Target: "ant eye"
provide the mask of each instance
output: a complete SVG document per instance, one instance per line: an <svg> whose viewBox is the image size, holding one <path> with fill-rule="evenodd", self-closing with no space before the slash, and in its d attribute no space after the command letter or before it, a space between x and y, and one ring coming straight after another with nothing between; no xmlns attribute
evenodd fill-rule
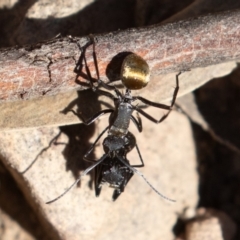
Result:
<svg viewBox="0 0 240 240"><path fill-rule="evenodd" d="M140 89L145 87L148 83L150 78L150 74L149 67L147 63L144 59L139 56L135 54L130 54L124 59L121 70L121 79L123 84L127 89L134 90Z"/></svg>

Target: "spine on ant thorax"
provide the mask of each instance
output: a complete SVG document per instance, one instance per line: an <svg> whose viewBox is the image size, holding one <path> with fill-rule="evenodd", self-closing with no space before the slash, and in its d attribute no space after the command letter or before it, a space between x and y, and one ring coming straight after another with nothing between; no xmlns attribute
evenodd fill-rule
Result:
<svg viewBox="0 0 240 240"><path fill-rule="evenodd" d="M128 103L122 103L118 105L117 111L114 112L114 120L109 130L108 134L111 135L118 135L116 136L124 137L128 132L128 130L132 113L133 111L132 106Z"/></svg>

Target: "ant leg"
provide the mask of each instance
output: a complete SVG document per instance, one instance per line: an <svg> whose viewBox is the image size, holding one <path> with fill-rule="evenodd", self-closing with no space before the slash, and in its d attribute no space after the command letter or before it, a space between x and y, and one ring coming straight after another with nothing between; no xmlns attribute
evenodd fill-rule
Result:
<svg viewBox="0 0 240 240"><path fill-rule="evenodd" d="M89 34L91 35L89 36L91 40L91 42L93 45L93 57L95 68L96 68L97 80L100 80L99 70L97 62L97 57L95 49L95 41L93 35Z"/></svg>
<svg viewBox="0 0 240 240"><path fill-rule="evenodd" d="M159 103L152 102L142 97L138 96L134 97L134 100L138 99L139 100L148 105L151 106L159 108L169 110L167 111L169 112L164 115L158 120L148 114L141 109L137 107L134 107L134 109L147 118L151 121L157 123L157 124L163 121L167 118L171 111L174 104L175 103L179 88L179 76L181 73L181 72L176 75L176 87L173 94L172 102L170 106Z"/></svg>
<svg viewBox="0 0 240 240"><path fill-rule="evenodd" d="M86 170L82 172L76 181L66 190L60 195L56 198L50 201L46 202L46 204L50 204L56 201L62 197L70 190L80 181L82 177L86 175L93 169L103 162L107 156L107 154L104 154L101 158L92 165L86 169Z"/></svg>
<svg viewBox="0 0 240 240"><path fill-rule="evenodd" d="M122 95L118 89L114 86L108 85L108 83L106 83L99 79L98 84L99 82L98 88L100 86L105 88L106 89L112 91L110 90L114 90L117 96L122 96Z"/></svg>
<svg viewBox="0 0 240 240"><path fill-rule="evenodd" d="M82 71L83 65L82 63L84 62L85 66L86 74L87 72L87 77L90 83L92 89L94 86L92 81L90 81L89 76L90 72L88 67L86 63L86 59L85 57L86 49L93 43L90 41L88 41L83 48L79 43L78 40L71 36L68 36L69 39L77 45L81 53L80 57L79 58L75 68L74 67L74 72L78 74L78 73Z"/></svg>
<svg viewBox="0 0 240 240"><path fill-rule="evenodd" d="M137 117L138 119L135 118L135 117L131 115L131 117L130 117L133 122L137 128L139 132L142 132L142 122L140 117L137 111Z"/></svg>
<svg viewBox="0 0 240 240"><path fill-rule="evenodd" d="M90 37L91 43L93 46L93 59L96 71L97 76L97 80L98 84L97 89L99 86L100 85L105 86L106 89L110 89L107 87L106 87L102 80L101 81L99 71L97 57L95 49L96 44L94 39L93 35L88 36ZM88 67L88 75L91 76L89 69ZM86 65L86 59L84 56L84 61Z"/></svg>
<svg viewBox="0 0 240 240"><path fill-rule="evenodd" d="M157 124L158 124L165 120L168 116L171 111L171 109L169 110L167 114L164 115L158 120L153 117L142 110L137 108L133 108L145 117L151 121Z"/></svg>
<svg viewBox="0 0 240 240"><path fill-rule="evenodd" d="M99 196L101 192L102 186L101 181L102 183L102 164L98 165L95 169L94 181L95 185L95 196L97 197Z"/></svg>
<svg viewBox="0 0 240 240"><path fill-rule="evenodd" d="M137 165L130 165L133 167L144 167L144 162L141 154L137 144L136 143L136 147L141 163L143 164Z"/></svg>
<svg viewBox="0 0 240 240"><path fill-rule="evenodd" d="M91 89L95 92L97 90L98 86L96 88L93 83L93 77L92 79L91 73L87 64L86 58L84 53L83 55L83 58L85 66L85 68L87 75L88 80L90 83Z"/></svg>
<svg viewBox="0 0 240 240"><path fill-rule="evenodd" d="M102 90L97 89L96 93L100 95L103 95L113 100L117 99L116 98L114 95L109 92Z"/></svg>
<svg viewBox="0 0 240 240"><path fill-rule="evenodd" d="M85 48L81 47L81 46L78 41L71 37L70 36L70 40L74 41L77 45L81 53L81 55L78 61L77 66L75 69L75 71L79 71L83 68L82 63L83 62L84 62L86 74L92 90L95 91L96 91L96 87L94 86L94 82L90 72L89 68L87 64L86 58L85 56L86 50L92 43L93 45L92 37L90 37L91 42L90 40L84 47ZM97 73L97 75L99 75L98 68L96 68ZM94 62L95 64L95 59ZM94 66L96 67L96 65Z"/></svg>
<svg viewBox="0 0 240 240"><path fill-rule="evenodd" d="M97 57L95 49L96 44L94 39L93 35L90 35L91 42L93 45L93 58L96 71L98 84L97 88L99 88L99 86L101 86L108 90L114 90L116 94L121 96L121 93L117 90L115 86L112 86L107 84L100 79L98 64ZM85 60L84 60L85 62L87 61Z"/></svg>
<svg viewBox="0 0 240 240"><path fill-rule="evenodd" d="M80 71L82 68L82 61L84 62L87 78L90 84L91 89L95 92L97 89L98 91L99 85L100 85L106 89L109 90L114 90L118 96L120 95L121 97L121 93L114 87L116 86L111 86L105 83L100 79L99 70L97 62L97 58L95 48L95 41L93 36L91 34L90 37L90 41L86 44L84 48L80 46L79 42L71 37L70 40L74 41L77 45L81 53L81 55L78 61L77 66L79 66L75 68L75 71ZM94 84L94 80L96 79L93 79L89 68L87 62L85 55L86 50L92 43L93 45L93 58L96 71L97 77L98 86L95 87ZM111 98L114 96L112 95L110 98ZM104 95L106 95L105 93Z"/></svg>
<svg viewBox="0 0 240 240"><path fill-rule="evenodd" d="M93 150L99 140L103 135L109 128L109 126L105 128L102 132L97 138L86 153L85 154L83 158L85 161L93 162L97 161L95 160L89 159L87 158L89 155Z"/></svg>
<svg viewBox="0 0 240 240"><path fill-rule="evenodd" d="M100 117L103 115L108 114L106 113L111 113L114 111L111 109L106 109L101 111L100 111L92 116L92 117L87 120L84 120L81 115L73 110L69 110L68 112L72 112L72 113L80 118L85 125L89 125L95 121Z"/></svg>
<svg viewBox="0 0 240 240"><path fill-rule="evenodd" d="M97 62L97 58L95 48L95 43L94 39L92 35L90 35L90 39L91 41L85 46L84 50L76 40L76 43L80 50L82 54L81 55L79 61L80 62L84 61L86 73L87 73L87 77L90 84L91 89L99 94L104 95L112 99L116 98L110 93L102 90L100 90L98 89L100 85L106 89L109 90L113 90L115 91L117 96L121 96L121 93L117 90L115 86L110 86L103 82L100 78L98 66ZM92 43L93 45L93 58L96 71L97 77L98 86L95 87L93 83L94 82L91 73L89 69L85 55L86 48L91 45ZM80 63L77 64L80 65Z"/></svg>
<svg viewBox="0 0 240 240"><path fill-rule="evenodd" d="M142 132L142 121L140 116L137 111L137 117L139 125L139 132Z"/></svg>

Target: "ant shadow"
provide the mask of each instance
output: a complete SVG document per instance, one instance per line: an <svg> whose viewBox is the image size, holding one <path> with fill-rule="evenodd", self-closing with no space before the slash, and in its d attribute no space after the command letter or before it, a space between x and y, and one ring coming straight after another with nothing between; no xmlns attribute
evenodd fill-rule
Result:
<svg viewBox="0 0 240 240"><path fill-rule="evenodd" d="M95 124L91 124L90 126L86 126L83 124L76 124L74 125L64 126L60 127L61 134L62 133L63 133L68 136L69 140L64 149L62 153L66 161L66 171L71 171L75 179L78 179L80 175L80 172L84 170L92 164L88 162L83 160L83 158L85 154L90 147L91 145L91 141L92 137L96 130L96 128ZM92 189L93 179L93 174L91 171L90 176L89 186L91 190ZM93 159L97 159L93 151L91 156ZM77 185L79 187L80 185L80 181ZM56 144L62 144L57 142Z"/></svg>
<svg viewBox="0 0 240 240"><path fill-rule="evenodd" d="M31 169L41 156L45 152L46 152L54 145L66 145L62 152L63 155L66 161L66 171L71 171L75 179L79 178L79 173L87 168L91 163L82 160L84 155L91 146L91 142L90 140L94 134L96 130L95 124L91 124L89 127L83 124L76 124L74 125L64 126L60 126L59 129L60 130L58 134L52 138L52 139L49 143L49 145L42 149L28 167L20 173L24 174ZM58 141L61 135L62 134L66 134L69 140L68 143ZM90 178L89 186L92 190L93 174L90 174L91 180ZM94 153L92 153L91 157L96 158ZM80 181L77 185L79 187L80 185Z"/></svg>

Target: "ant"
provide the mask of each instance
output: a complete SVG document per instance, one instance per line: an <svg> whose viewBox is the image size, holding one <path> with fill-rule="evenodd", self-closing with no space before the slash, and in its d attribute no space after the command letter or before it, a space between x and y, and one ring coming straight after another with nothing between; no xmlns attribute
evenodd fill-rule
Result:
<svg viewBox="0 0 240 240"><path fill-rule="evenodd" d="M175 201L166 197L156 190L147 180L142 173L138 171L135 167L143 167L144 163L134 135L128 131L131 119L140 133L142 130L142 122L139 113L151 121L158 124L166 119L171 111L175 102L179 88L179 80L178 78L181 72L176 75L176 87L174 91L172 101L170 106L163 104L150 101L140 96L132 96L130 91L143 88L148 84L150 76L149 66L145 60L134 53L127 55L122 64L120 78L126 89L125 93L123 94L114 86L105 83L100 79L95 48L95 42L93 37L91 37L91 43L93 46L93 56L97 77L97 86L94 86L94 80L92 77L82 48L76 40L76 42L82 54L88 79L92 90L98 94L106 96L114 101L115 109L107 109L100 111L87 120L84 120L81 115L73 110L69 110L81 119L85 125L89 125L95 121L101 116L110 113L109 124L98 137L84 156L84 161L95 162L82 173L81 173L79 177L66 191L56 198L46 203L48 204L54 202L64 195L74 186L79 182L81 178L87 174L92 170L95 169L95 192L96 196L100 195L102 185L107 182L114 190L112 200L115 201L123 191L129 181L133 175L135 173L142 177L149 186L160 196L170 201ZM137 100L138 100L147 105L162 109L168 110L169 111L158 120L145 112L139 106L131 104ZM107 137L103 140L103 148L105 152L101 158L97 160L89 159L88 156L93 150L99 140L108 129ZM138 165L130 165L127 155L134 147L136 147L141 163ZM137 111L137 119L132 115L133 111ZM101 90L98 88L102 87L109 91ZM116 94L114 95L110 92L108 92L113 90Z"/></svg>

